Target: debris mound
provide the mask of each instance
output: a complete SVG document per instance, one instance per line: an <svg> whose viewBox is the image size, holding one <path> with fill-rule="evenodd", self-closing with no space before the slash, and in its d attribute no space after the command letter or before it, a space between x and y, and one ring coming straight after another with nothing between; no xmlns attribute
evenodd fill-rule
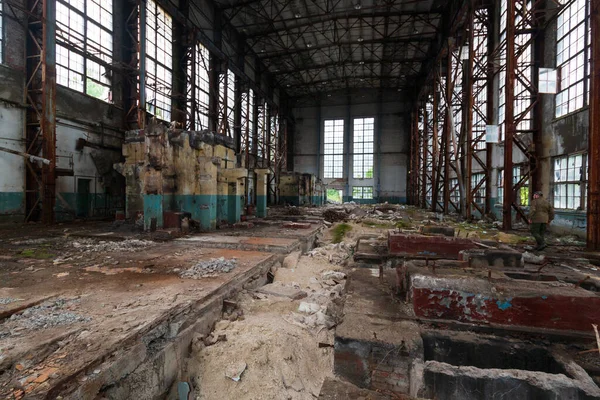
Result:
<svg viewBox="0 0 600 400"><path fill-rule="evenodd" d="M21 313L12 315L4 326L14 333L26 329L44 329L63 325L67 325L80 322L88 322L92 318L82 316L73 312L75 301L62 298L60 299L50 300L38 305L26 309Z"/></svg>
<svg viewBox="0 0 600 400"><path fill-rule="evenodd" d="M287 215L294 216L298 216L302 214L301 210L297 207L293 206L291 206L286 209L286 211Z"/></svg>
<svg viewBox="0 0 600 400"><path fill-rule="evenodd" d="M205 277L211 277L223 273L228 273L237 267L237 261L235 258L227 260L223 257L216 259L214 258L207 261L203 261L196 264L188 269L183 271L179 274L181 278L198 279Z"/></svg>
<svg viewBox="0 0 600 400"><path fill-rule="evenodd" d="M325 220L329 222L336 222L343 221L347 219L347 215L345 212L339 211L332 209L328 209L324 211L322 215Z"/></svg>
<svg viewBox="0 0 600 400"><path fill-rule="evenodd" d="M72 241L71 246L85 253L123 251L128 252L141 250L155 244L154 242L146 240L130 239L122 241L98 241L91 239L84 239L77 241Z"/></svg>

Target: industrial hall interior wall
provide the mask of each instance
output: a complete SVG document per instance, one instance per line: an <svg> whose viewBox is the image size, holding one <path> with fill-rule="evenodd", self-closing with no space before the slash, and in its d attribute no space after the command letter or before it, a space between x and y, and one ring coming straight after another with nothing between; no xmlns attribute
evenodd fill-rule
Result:
<svg viewBox="0 0 600 400"><path fill-rule="evenodd" d="M277 202L277 170L285 169L287 111L286 100L258 58L244 43L234 29L220 26L218 11L210 1L173 2L157 0L131 2L95 0L82 2L57 0L30 2L23 0L2 0L0 38L0 146L11 151L44 156L37 145L47 139L33 138L28 130L37 116L30 105L41 92L32 83L42 70L56 76L55 93L46 95L48 111L54 104L55 148L54 220L113 217L121 210L134 219L147 210L162 225L161 211L184 211L199 219L205 229L214 228L218 221L237 222L243 205L252 204L258 215L265 215L267 202ZM44 202L48 201L36 182L35 171L45 167L15 154L2 151L0 158L0 221L40 220ZM35 14L54 12L56 24L43 24L55 28L55 36L35 27ZM161 178L150 186L149 177L158 171ZM185 165L176 165L193 153L197 156ZM143 33L146 40L136 40Z"/></svg>

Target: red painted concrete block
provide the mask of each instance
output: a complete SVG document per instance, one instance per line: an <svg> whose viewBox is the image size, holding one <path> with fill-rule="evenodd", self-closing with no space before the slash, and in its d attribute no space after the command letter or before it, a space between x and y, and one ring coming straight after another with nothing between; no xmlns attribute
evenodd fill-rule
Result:
<svg viewBox="0 0 600 400"><path fill-rule="evenodd" d="M458 259L460 251L477 248L477 245L471 240L467 239L439 236L427 236L415 234L409 234L390 231L388 235L388 247L390 255L438 258Z"/></svg>
<svg viewBox="0 0 600 400"><path fill-rule="evenodd" d="M438 278L420 275L411 277L411 282L413 305L416 316L424 318L451 320L468 323L487 324L497 324L563 330L584 331L589 332L592 324L600 320L600 297L581 288L565 287L554 287L541 284L528 282L526 286L511 287L506 282L502 282L502 292L498 291L498 286L484 280L469 278Z"/></svg>
<svg viewBox="0 0 600 400"><path fill-rule="evenodd" d="M310 229L312 224L308 223L290 222L286 222L282 224L282 227L288 229Z"/></svg>

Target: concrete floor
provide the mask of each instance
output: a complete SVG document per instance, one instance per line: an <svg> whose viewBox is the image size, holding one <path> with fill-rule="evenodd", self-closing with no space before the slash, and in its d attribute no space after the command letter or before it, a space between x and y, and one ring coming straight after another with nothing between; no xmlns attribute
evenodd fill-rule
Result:
<svg viewBox="0 0 600 400"><path fill-rule="evenodd" d="M0 228L0 398L153 398L173 391L173 383L182 378L194 337L209 334L223 314L224 302L245 289L254 289L267 283L267 274L289 254L322 246L319 252L308 252L308 256L343 269L349 276L342 323L334 328L334 371L338 377L325 380L320 398L369 398L374 390L383 398L449 398L461 386L461 399L480 399L470 385L497 385L499 376L512 383L503 388L526 387L529 392L511 392L519 399L545 387L538 398L600 399L600 359L590 351L596 344L591 324L600 319L598 257L559 237L549 239L554 246L533 256L545 255L545 262L503 265L512 261L510 250L522 254L529 242L524 231L506 235L487 225L466 225L449 218L438 226L454 227L485 247L510 254L488 265L485 256L473 261L441 258L440 248L430 245L433 256L411 253L412 247L403 247L401 255L389 254L386 237L399 217L414 240L419 240L419 227L432 224L432 214L412 209L394 211L378 223L373 209L365 205L366 217L348 219L351 229L342 240L344 246L330 245L336 227L326 228L314 209L306 209L306 215L290 218L302 222L290 225L284 210L276 210L272 219L255 221L251 227L188 235L177 232L139 233L127 226L108 223L74 223L49 227L16 224ZM477 354L486 344L501 357L525 344L538 350L530 360L551 360L563 373L522 369L489 368L469 355L473 348ZM222 258L238 262L233 271L199 279L182 279L179 274L199 262ZM456 352L450 359L430 355L449 343ZM296 269L297 255L274 275L281 277ZM308 275L301 279L320 288L322 278ZM296 278L278 283L294 289Z"/></svg>

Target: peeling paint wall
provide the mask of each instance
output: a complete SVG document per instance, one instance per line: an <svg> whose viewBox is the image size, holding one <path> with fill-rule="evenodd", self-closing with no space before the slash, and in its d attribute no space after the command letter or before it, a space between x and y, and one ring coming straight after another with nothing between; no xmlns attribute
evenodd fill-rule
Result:
<svg viewBox="0 0 600 400"><path fill-rule="evenodd" d="M22 157L4 152L0 152L0 171L4 171L0 175L0 216L5 216L10 215L21 218L25 215L24 195L25 185L25 164ZM24 142L22 141L24 112L21 108L5 103L0 103L0 146L10 149L20 151L25 151L24 146Z"/></svg>
<svg viewBox="0 0 600 400"><path fill-rule="evenodd" d="M245 190L238 183L247 175L247 170L236 167L232 139L206 132L191 132L169 129L162 125L154 125L145 130L128 132L123 147L125 162L115 166L127 181L126 193L127 197L126 217L134 219L143 217L145 229L151 228L152 219L156 219L157 227L163 227L163 213L167 211L189 213L192 219L198 221L203 230L213 230L221 221L236 222L241 211L241 198ZM239 206L230 208L230 204Z"/></svg>

